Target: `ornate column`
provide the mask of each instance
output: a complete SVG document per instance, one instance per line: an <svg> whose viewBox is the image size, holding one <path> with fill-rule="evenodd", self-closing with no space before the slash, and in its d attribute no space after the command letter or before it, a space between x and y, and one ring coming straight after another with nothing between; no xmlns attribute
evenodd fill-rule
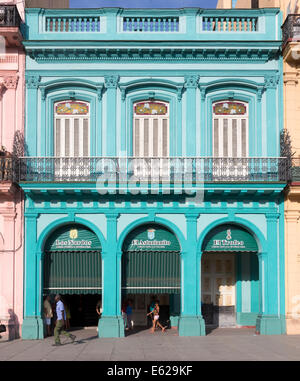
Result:
<svg viewBox="0 0 300 381"><path fill-rule="evenodd" d="M7 148L8 152L12 150L14 135L16 128L16 91L19 79L18 75L13 75L11 76L6 76L3 80L3 84L6 90L2 101L3 103L3 110L10 110L10 112L4 112L3 115L4 116L2 133L3 145ZM9 125L9 128L4 127Z"/></svg>
<svg viewBox="0 0 300 381"><path fill-rule="evenodd" d="M106 113L106 152L107 156L116 156L116 125L117 117L116 119L117 107L117 90L119 79L119 75L110 75L105 77L105 86L107 90L106 93L106 108L107 106Z"/></svg>
<svg viewBox="0 0 300 381"><path fill-rule="evenodd" d="M37 140L38 106L38 89L40 81L40 76L34 75L26 75L25 80L26 78L26 98L27 100L25 110L26 116L26 124L25 128L26 134L26 141L28 146L29 154L33 156L37 156Z"/></svg>
<svg viewBox="0 0 300 381"><path fill-rule="evenodd" d="M121 278L120 269L120 265L121 255L117 253L117 224L118 214L114 213L106 214L107 224L107 239L106 252L102 252L102 301L103 313L98 325L98 337L124 337L124 323L121 315L120 306L120 276Z"/></svg>
<svg viewBox="0 0 300 381"><path fill-rule="evenodd" d="M34 339L42 339L44 334L43 329L43 322L41 314L41 307L39 304L41 296L41 291L39 285L40 273L41 267L39 262L40 254L36 252L37 234L37 221L38 213L27 213L25 216L25 227L26 235L25 239L24 278L24 318L22 328L22 338L31 340Z"/></svg>
<svg viewBox="0 0 300 381"><path fill-rule="evenodd" d="M192 156L190 157L196 156L196 143L197 145L196 136L196 93L198 85L199 77L198 75L190 75L185 77L186 99L186 119L185 123L186 129L186 156Z"/></svg>
<svg viewBox="0 0 300 381"><path fill-rule="evenodd" d="M256 329L261 334L284 334L286 330L285 327L285 320L283 315L281 317L279 301L280 292L279 271L278 265L279 263L280 250L278 242L278 235L279 213L266 213L267 225L267 233L268 251L259 255L260 282L261 284L261 311L257 318Z"/></svg>
<svg viewBox="0 0 300 381"><path fill-rule="evenodd" d="M182 253L182 260L181 277L182 281L181 310L181 315L179 321L178 328L180 336L200 336L205 335L205 324L201 314L201 287L200 283L201 279L200 272L201 267L200 262L200 255L197 255L197 219L199 215L198 213L190 213L186 215L187 227L187 247L186 252Z"/></svg>

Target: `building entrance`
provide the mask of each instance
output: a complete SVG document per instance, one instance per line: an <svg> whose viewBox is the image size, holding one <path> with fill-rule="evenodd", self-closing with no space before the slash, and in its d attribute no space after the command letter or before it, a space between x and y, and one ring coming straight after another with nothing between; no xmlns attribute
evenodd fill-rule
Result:
<svg viewBox="0 0 300 381"><path fill-rule="evenodd" d="M98 316L96 312L96 306L102 295L101 245L97 236L89 229L84 226L77 224L66 225L58 229L50 236L45 245L45 249L43 265L43 295L50 295L52 300L54 313L55 309L54 298L55 294L60 294L70 316L70 327L76 327L97 326L98 322Z"/></svg>
<svg viewBox="0 0 300 381"><path fill-rule="evenodd" d="M180 313L180 245L175 235L166 228L156 224L147 224L133 230L128 236L123 245L122 268L122 303L131 300L132 304L132 319L134 325L144 327L151 326L151 317L147 318L147 314L152 301L158 300L160 307L160 321L167 326L172 326Z"/></svg>
<svg viewBox="0 0 300 381"><path fill-rule="evenodd" d="M251 326L255 326L258 313L260 300L259 291L259 268L257 255L258 247L255 239L247 230L239 226L231 224L224 224L214 229L209 233L204 241L203 248L203 253L201 263L201 291L202 313L206 325L218 327Z"/></svg>

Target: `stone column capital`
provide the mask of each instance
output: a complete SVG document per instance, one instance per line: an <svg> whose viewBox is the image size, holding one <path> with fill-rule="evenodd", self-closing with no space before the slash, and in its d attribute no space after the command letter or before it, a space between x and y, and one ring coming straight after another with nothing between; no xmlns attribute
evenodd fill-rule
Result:
<svg viewBox="0 0 300 381"><path fill-rule="evenodd" d="M6 88L9 89L16 89L17 87L18 82L19 78L18 75L13 75L15 76L8 76L4 77L3 83Z"/></svg>

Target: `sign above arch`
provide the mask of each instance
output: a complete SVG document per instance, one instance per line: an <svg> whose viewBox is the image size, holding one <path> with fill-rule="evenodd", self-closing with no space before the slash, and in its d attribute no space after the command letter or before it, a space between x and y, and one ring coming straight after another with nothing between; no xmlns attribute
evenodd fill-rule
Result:
<svg viewBox="0 0 300 381"><path fill-rule="evenodd" d="M203 244L202 249L203 252L225 252L258 252L258 246L256 241L254 237L245 229L236 225L230 224L224 224L213 229L206 237Z"/></svg>
<svg viewBox="0 0 300 381"><path fill-rule="evenodd" d="M127 237L124 242L123 247L123 251L145 251L150 252L165 251L180 252L180 245L178 241L176 236L170 231L168 229L156 224L148 224L139 227L133 230Z"/></svg>
<svg viewBox="0 0 300 381"><path fill-rule="evenodd" d="M101 244L98 238L94 232L87 228L82 225L74 224L69 224L71 225L66 225L56 230L48 239L45 246L45 251L85 251L89 250L93 251L97 251L101 250Z"/></svg>

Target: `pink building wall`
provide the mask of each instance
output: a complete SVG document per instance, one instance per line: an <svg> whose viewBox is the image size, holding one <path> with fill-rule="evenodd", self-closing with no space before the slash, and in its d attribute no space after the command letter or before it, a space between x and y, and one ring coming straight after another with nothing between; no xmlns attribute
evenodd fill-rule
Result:
<svg viewBox="0 0 300 381"><path fill-rule="evenodd" d="M7 332L1 335L0 342L6 339L20 338L23 313L23 203L23 197L19 188L10 181L1 180L0 185L0 321L7 326ZM0 148L5 147L6 151L12 152L15 133L19 130L23 135L24 127L24 90L25 56L22 45L22 37L18 27L0 26ZM0 5L17 5L21 18L24 19L24 7L20 0L0 1Z"/></svg>

